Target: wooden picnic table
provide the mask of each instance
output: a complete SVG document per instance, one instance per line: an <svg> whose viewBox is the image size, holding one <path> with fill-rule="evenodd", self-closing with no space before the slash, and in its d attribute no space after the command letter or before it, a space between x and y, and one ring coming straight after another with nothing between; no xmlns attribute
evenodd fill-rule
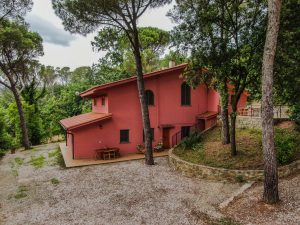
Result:
<svg viewBox="0 0 300 225"><path fill-rule="evenodd" d="M97 159L108 160L115 159L119 157L120 156L119 149L120 148L104 148L100 149L96 149L96 157Z"/></svg>

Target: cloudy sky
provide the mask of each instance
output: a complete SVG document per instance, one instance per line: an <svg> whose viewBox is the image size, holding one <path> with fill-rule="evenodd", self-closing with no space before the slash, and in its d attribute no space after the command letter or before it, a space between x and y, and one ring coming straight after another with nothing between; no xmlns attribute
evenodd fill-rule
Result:
<svg viewBox="0 0 300 225"><path fill-rule="evenodd" d="M33 0L34 4L32 11L26 15L26 21L30 24L31 30L38 32L43 37L44 52L44 56L40 58L40 62L46 65L51 65L57 67L67 66L73 69L80 66L92 65L98 61L102 54L101 53L92 51L91 42L96 33L84 37L79 35L74 35L64 30L60 19L55 15L51 4L51 0ZM153 10L148 10L139 22L139 26L153 26L170 31L174 25L166 15L167 11L173 6L169 5L164 7Z"/></svg>

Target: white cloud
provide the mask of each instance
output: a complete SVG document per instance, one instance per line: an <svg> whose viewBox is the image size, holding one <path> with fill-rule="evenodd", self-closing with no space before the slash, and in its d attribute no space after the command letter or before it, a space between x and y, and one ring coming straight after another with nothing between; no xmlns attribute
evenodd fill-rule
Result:
<svg viewBox="0 0 300 225"><path fill-rule="evenodd" d="M39 33L42 37L44 42L49 43L65 46L70 46L70 43L76 39L75 35L72 35L61 28L57 27L52 23L44 19L39 16L32 14L30 14L30 15L26 17L26 21L30 24L31 31L32 30Z"/></svg>
<svg viewBox="0 0 300 225"><path fill-rule="evenodd" d="M96 34L96 32L85 37L78 35L72 35L65 31L61 20L56 16L52 7L51 0L34 0L34 5L32 10L26 17L31 26L31 29L40 33L44 40L44 56L39 58L40 62L46 65L51 65L57 67L62 67L67 66L74 69L80 66L90 66L98 61L99 58L105 54L92 52L91 42ZM149 10L140 18L139 26L152 26L167 30L171 30L173 26L170 19L165 15L173 5L166 5L168 6Z"/></svg>

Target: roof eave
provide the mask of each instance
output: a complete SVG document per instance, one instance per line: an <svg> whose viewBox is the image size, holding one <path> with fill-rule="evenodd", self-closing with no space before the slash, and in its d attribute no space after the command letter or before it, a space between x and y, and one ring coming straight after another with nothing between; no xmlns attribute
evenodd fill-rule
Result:
<svg viewBox="0 0 300 225"><path fill-rule="evenodd" d="M94 93L98 90L103 90L107 88L113 87L131 82L136 80L138 78L135 76L121 80L105 84L98 86L93 87L87 90L80 93L80 96L83 97L90 97L95 94L97 93ZM187 67L188 64L186 62L185 64L181 64L174 67L169 68L162 70L156 71L146 74L144 74L144 78L146 79L152 77L162 74L172 72L172 71L183 70Z"/></svg>
<svg viewBox="0 0 300 225"><path fill-rule="evenodd" d="M66 131L68 131L76 129L82 127L98 122L108 119L112 118L112 114L109 115L104 117L103 117L92 120L84 123L68 127L66 127L60 120L59 122Z"/></svg>

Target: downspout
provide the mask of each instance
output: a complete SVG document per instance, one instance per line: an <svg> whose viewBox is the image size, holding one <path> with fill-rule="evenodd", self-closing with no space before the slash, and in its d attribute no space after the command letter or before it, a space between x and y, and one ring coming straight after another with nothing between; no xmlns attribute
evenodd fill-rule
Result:
<svg viewBox="0 0 300 225"><path fill-rule="evenodd" d="M69 131L62 123L60 123L63 128L64 128L66 135L66 147L67 145L67 138L69 133L72 137L72 158L74 159L75 158L74 149L75 149L74 144L74 134Z"/></svg>
<svg viewBox="0 0 300 225"><path fill-rule="evenodd" d="M75 157L74 148L75 150L74 141L74 134L70 132L67 130L67 136L69 133L72 137L72 156L73 160Z"/></svg>

